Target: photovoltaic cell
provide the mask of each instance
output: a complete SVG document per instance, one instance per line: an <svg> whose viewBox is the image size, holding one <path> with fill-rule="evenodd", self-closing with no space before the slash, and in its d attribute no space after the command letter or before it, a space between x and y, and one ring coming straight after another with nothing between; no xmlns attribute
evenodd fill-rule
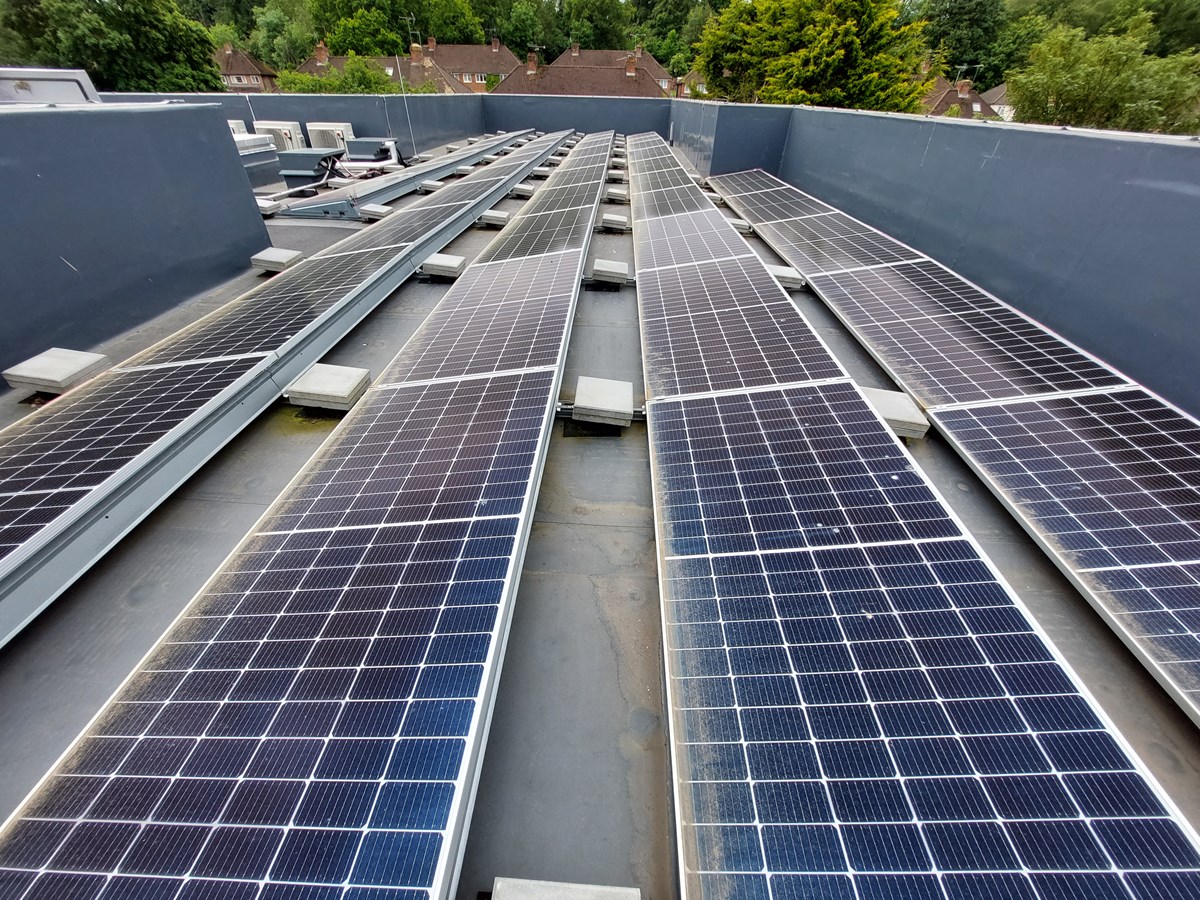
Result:
<svg viewBox="0 0 1200 900"><path fill-rule="evenodd" d="M578 284L579 252L567 252L469 267L381 377L381 383L452 377L554 364L558 358Z"/></svg>
<svg viewBox="0 0 1200 900"><path fill-rule="evenodd" d="M574 208L521 216L506 228L502 236L489 245L476 261L479 264L556 252L579 246L582 233L592 231L596 208L593 196L588 204Z"/></svg>
<svg viewBox="0 0 1200 900"><path fill-rule="evenodd" d="M926 260L883 268L814 276L809 283L897 378L926 406L1127 384L1126 379L934 262Z"/></svg>
<svg viewBox="0 0 1200 900"><path fill-rule="evenodd" d="M752 257L753 252L747 243L729 224L722 214L710 208L706 211L666 218L637 220L638 224L634 237L636 267L638 271L739 256Z"/></svg>
<svg viewBox="0 0 1200 900"><path fill-rule="evenodd" d="M631 200L635 217L642 220L691 212L701 212L713 209L712 202L692 187L681 187L650 192L634 191Z"/></svg>
<svg viewBox="0 0 1200 900"><path fill-rule="evenodd" d="M758 169L716 176L709 176L708 182L718 189L723 196L735 196L762 191L777 189L784 184L781 180Z"/></svg>
<svg viewBox="0 0 1200 900"><path fill-rule="evenodd" d="M651 397L840 377L846 374L811 331L788 298L756 259L752 257L639 272L639 293L647 385Z"/></svg>
<svg viewBox="0 0 1200 900"><path fill-rule="evenodd" d="M1139 388L1124 391L1042 399L932 412L937 424L1034 532L1055 559L1109 614L1109 620L1168 676L1194 716L1200 716L1195 697L1200 686L1200 589L1195 578L1200 560L1200 425Z"/></svg>
<svg viewBox="0 0 1200 900"><path fill-rule="evenodd" d="M0 438L0 558L6 556L81 499L219 395L225 389L260 362L255 357L158 370L107 374L51 403L37 417L11 426Z"/></svg>
<svg viewBox="0 0 1200 900"><path fill-rule="evenodd" d="M732 196L725 198L728 205L747 221L755 225L785 220L804 218L836 212L834 208L806 195L797 189L789 186L763 190L749 196ZM714 180L715 184L720 184L719 180Z"/></svg>

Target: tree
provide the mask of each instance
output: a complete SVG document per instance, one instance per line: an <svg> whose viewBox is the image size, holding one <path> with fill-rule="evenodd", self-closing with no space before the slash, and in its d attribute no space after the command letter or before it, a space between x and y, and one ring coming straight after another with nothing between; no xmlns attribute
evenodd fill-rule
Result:
<svg viewBox="0 0 1200 900"><path fill-rule="evenodd" d="M1008 77L1008 88L1018 121L1085 127L1170 133L1193 133L1200 125L1200 58L1193 51L1158 57L1147 52L1154 34L1149 13L1137 14L1125 32L1087 37L1082 29L1059 26L1050 31L1045 39L1031 49L1028 66Z"/></svg>
<svg viewBox="0 0 1200 900"><path fill-rule="evenodd" d="M341 20L353 18L358 11L378 11L383 17L388 30L400 36L407 47L410 29L409 15L413 16L412 24L420 35L433 37L445 43L483 43L484 35L482 25L466 0L312 0L313 19L318 32L323 35L330 35Z"/></svg>
<svg viewBox="0 0 1200 900"><path fill-rule="evenodd" d="M942 47L952 71L961 66L973 67L982 64L998 38L1007 16L1003 0L924 0L920 8L920 16L926 20L925 36L932 48Z"/></svg>
<svg viewBox="0 0 1200 900"><path fill-rule="evenodd" d="M313 27L311 10L308 0L267 0L266 5L255 8L255 27L249 38L249 49L259 59L277 69L294 68L309 56L317 41L317 36Z"/></svg>
<svg viewBox="0 0 1200 900"><path fill-rule="evenodd" d="M930 79L920 70L927 54L919 24L898 24L899 0L752 0L731 4L708 21L700 38L695 66L705 73L708 94L745 102L805 103L863 109L916 111Z"/></svg>
<svg viewBox="0 0 1200 900"><path fill-rule="evenodd" d="M5 6L0 26L16 34L29 57L27 61L46 66L86 69L98 89L124 91L223 91L214 57L215 48L204 26L183 16L174 0L123 0L119 4L102 0L26 0Z"/></svg>
<svg viewBox="0 0 1200 900"><path fill-rule="evenodd" d="M985 53L975 79L980 90L986 90L1005 81L1008 73L1023 67L1027 64L1031 48L1046 37L1051 25L1042 15L1030 14L1006 22L995 41Z"/></svg>
<svg viewBox="0 0 1200 900"><path fill-rule="evenodd" d="M467 0L425 0L422 30L427 36L432 36L445 43L482 44L485 38L482 24L471 8Z"/></svg>
<svg viewBox="0 0 1200 900"><path fill-rule="evenodd" d="M407 53L406 40L389 29L385 15L377 9L358 9L352 17L340 20L328 35L327 42L330 52L336 55L346 55L351 52L367 56L380 56Z"/></svg>
<svg viewBox="0 0 1200 900"><path fill-rule="evenodd" d="M579 43L581 47L592 49L621 49L627 46L628 12L621 0L562 0L562 14L566 29L571 40Z"/></svg>
<svg viewBox="0 0 1200 900"><path fill-rule="evenodd" d="M208 28L209 36L214 46L219 50L227 44L239 49L245 49L245 42L242 36L234 25L227 23L218 23Z"/></svg>
<svg viewBox="0 0 1200 900"><path fill-rule="evenodd" d="M287 93L345 94L380 94L401 93L401 86L390 78L382 68L372 60L350 53L341 69L332 68L325 75L312 75L292 71L280 72L276 81L281 91ZM437 86L432 82L427 82L417 87L406 85L404 90L410 93L437 93Z"/></svg>

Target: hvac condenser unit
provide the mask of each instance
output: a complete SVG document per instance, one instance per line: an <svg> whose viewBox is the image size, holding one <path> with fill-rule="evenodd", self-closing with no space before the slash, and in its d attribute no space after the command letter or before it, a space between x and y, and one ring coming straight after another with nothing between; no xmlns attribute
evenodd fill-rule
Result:
<svg viewBox="0 0 1200 900"><path fill-rule="evenodd" d="M315 122L308 122L307 127L310 143L313 148L347 149L347 141L355 138L351 123Z"/></svg>
<svg viewBox="0 0 1200 900"><path fill-rule="evenodd" d="M254 125L255 133L269 135L274 139L276 150L281 151L305 149L306 145L299 122L255 120Z"/></svg>
<svg viewBox="0 0 1200 900"><path fill-rule="evenodd" d="M232 134L248 134L244 121L237 119L229 119L227 122Z"/></svg>

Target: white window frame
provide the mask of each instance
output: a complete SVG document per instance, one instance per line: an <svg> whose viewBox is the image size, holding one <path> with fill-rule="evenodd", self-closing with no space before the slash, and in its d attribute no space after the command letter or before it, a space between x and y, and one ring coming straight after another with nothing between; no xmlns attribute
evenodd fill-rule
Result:
<svg viewBox="0 0 1200 900"><path fill-rule="evenodd" d="M475 82L479 84L486 84L487 78L486 73L475 73Z"/></svg>

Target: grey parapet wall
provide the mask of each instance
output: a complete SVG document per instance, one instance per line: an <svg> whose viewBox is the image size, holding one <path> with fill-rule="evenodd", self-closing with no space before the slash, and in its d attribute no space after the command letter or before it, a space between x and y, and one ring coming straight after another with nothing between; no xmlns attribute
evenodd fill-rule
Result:
<svg viewBox="0 0 1200 900"><path fill-rule="evenodd" d="M84 350L142 323L190 297L246 270L248 258L270 243L221 106L176 104L134 105L101 104L66 108L0 110L0 159L3 169L4 216L0 217L0 258L5 275L0 304L5 324L0 330L0 369L55 345Z"/></svg>

